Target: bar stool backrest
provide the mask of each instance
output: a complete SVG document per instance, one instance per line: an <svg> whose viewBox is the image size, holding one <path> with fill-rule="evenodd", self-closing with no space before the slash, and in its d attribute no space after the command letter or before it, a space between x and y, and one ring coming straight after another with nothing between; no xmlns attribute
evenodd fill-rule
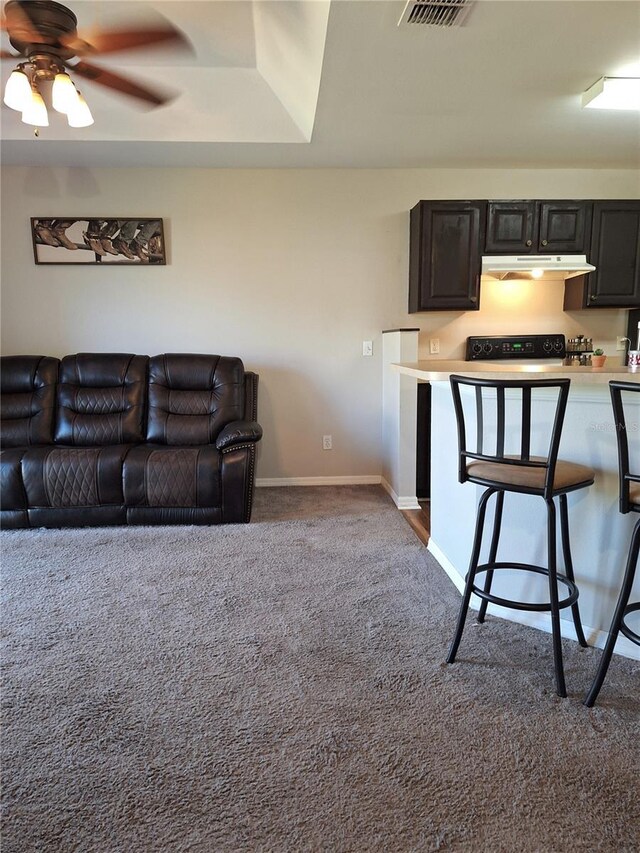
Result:
<svg viewBox="0 0 640 853"><path fill-rule="evenodd" d="M621 381L609 381L617 440L619 466L620 502L620 512L627 513L631 511L640 512L640 384Z"/></svg>
<svg viewBox="0 0 640 853"><path fill-rule="evenodd" d="M545 470L544 490L539 493L546 497L551 494L571 379L547 380L492 380L451 374L450 379L457 422L459 457L459 480L462 484L470 478L467 468L469 461L476 460Z"/></svg>

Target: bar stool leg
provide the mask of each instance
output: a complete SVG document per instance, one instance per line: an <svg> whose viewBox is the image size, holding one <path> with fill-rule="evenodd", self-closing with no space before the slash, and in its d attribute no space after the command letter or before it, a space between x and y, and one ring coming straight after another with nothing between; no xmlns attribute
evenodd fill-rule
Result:
<svg viewBox="0 0 640 853"><path fill-rule="evenodd" d="M493 532L488 562L493 563L496 559L501 525L505 491L498 491L496 499L496 504L494 520ZM489 601L482 599L477 619L478 623L483 623ZM484 592L489 593L491 589L493 574L493 570L487 570L484 588Z"/></svg>
<svg viewBox="0 0 640 853"><path fill-rule="evenodd" d="M455 635L450 647L446 661L448 663L454 663L464 628L466 614L468 609L480 554L487 504L489 499L496 489L488 488L481 497L478 507L475 532L471 558L458 618Z"/></svg>
<svg viewBox="0 0 640 853"><path fill-rule="evenodd" d="M548 547L548 570L550 597L552 631L556 687L556 694L562 698L566 698L567 694L564 676L561 639L559 604L557 584L556 545L556 521L555 506L552 498L545 499L547 507Z"/></svg>
<svg viewBox="0 0 640 853"><path fill-rule="evenodd" d="M561 533L562 545L566 576L575 584L575 580L570 544L567 495L562 493L559 497L560 511ZM588 647L582 627L578 603L577 600L571 607L572 615L578 642L583 647Z"/></svg>
<svg viewBox="0 0 640 853"><path fill-rule="evenodd" d="M594 705L606 676L623 618L625 609L628 603L635 575L636 567L640 550L640 518L634 528L630 545L625 573L622 586L611 625L608 638L600 662L598 670L591 687L583 702L585 706L590 707Z"/></svg>

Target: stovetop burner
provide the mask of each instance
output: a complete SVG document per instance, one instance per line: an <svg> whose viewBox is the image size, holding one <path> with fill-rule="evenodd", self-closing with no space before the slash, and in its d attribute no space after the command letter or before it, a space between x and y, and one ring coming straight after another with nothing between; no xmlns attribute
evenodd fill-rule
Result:
<svg viewBox="0 0 640 853"><path fill-rule="evenodd" d="M566 354L566 343L564 334L550 334L546 335L496 336L472 336L467 338L466 360L529 359L563 359Z"/></svg>

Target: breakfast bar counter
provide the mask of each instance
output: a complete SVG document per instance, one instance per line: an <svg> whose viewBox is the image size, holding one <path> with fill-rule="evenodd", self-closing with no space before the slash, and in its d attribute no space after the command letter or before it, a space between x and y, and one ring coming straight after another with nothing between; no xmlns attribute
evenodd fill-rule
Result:
<svg viewBox="0 0 640 853"><path fill-rule="evenodd" d="M388 361L385 366L390 390L394 380L401 382L400 395L401 412L397 431L400 462L390 471L408 472L415 464L416 430L412 401L418 381L431 383L431 508L430 551L461 591L471 551L477 503L483 488L458 482L457 431L449 376L459 374L490 379L572 379L559 454L560 458L590 466L597 472L594 485L568 495L571 541L583 623L589 644L603 647L621 583L627 549L636 518L618 513L618 466L616 434L608 384L611 379L640 383L640 372L631 372L610 357L611 364L601 368L564 366L558 363L540 364L448 360ZM498 559L536 563L545 562L545 541L538 533L546 527L544 502L525 495L507 495ZM537 598L539 592L534 580L506 572L502 592L506 598ZM549 614L517 612L489 605L489 612L549 631ZM411 483L405 478L404 493L385 484L399 508L411 507ZM638 647L621 636L615 651L638 659ZM562 635L575 639L574 628L568 611L562 613ZM640 429L640 410L632 428ZM388 409L392 396L388 393L384 401ZM454 613L450 630L454 632Z"/></svg>

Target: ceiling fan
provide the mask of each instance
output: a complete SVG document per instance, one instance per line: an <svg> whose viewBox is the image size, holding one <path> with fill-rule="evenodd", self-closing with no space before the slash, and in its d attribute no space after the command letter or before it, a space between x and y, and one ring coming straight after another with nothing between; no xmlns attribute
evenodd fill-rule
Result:
<svg viewBox="0 0 640 853"><path fill-rule="evenodd" d="M92 56L145 47L164 42L179 47L191 47L184 34L168 22L143 28L108 29L92 32L89 42L78 35L76 16L70 9L52 0L7 0L0 27L7 32L11 46L17 51L17 55L3 49L0 54L1 59L21 59L7 82L4 103L22 113L22 120L37 127L48 126L47 110L40 91L40 83L52 81L52 107L67 115L70 126L81 127L93 123L88 106L76 88L68 72L154 106L162 105L172 98L168 94L88 62L80 57Z"/></svg>

